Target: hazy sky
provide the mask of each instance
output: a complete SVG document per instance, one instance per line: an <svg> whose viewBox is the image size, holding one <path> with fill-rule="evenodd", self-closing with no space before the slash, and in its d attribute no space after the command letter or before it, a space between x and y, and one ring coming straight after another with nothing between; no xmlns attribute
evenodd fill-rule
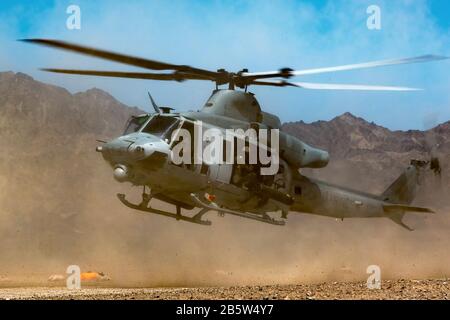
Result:
<svg viewBox="0 0 450 320"><path fill-rule="evenodd" d="M211 69L225 68L231 72L246 68L252 71L274 70L284 67L299 69L422 55L430 53L450 56L450 1L438 0L380 0L238 1L18 1L0 0L0 71L12 70L30 73L35 79L65 87L72 92L81 91L94 87L104 89L126 104L148 109L147 93L148 89L160 104L173 106L179 110L197 109L201 107L214 87L213 83L189 81L182 83L174 83L140 80L116 79L48 74L36 69L43 67L125 70L137 69L75 54L18 42L15 39L36 37L60 39L169 62ZM345 72L296 78L299 81L308 81L408 86L424 88L421 92L395 92L391 93L310 91L296 88L253 87L249 89L256 94L264 110L278 114L283 121L303 121L328 120L347 111L392 129L422 129L450 119L450 60L423 64L388 67L377 69ZM81 30L66 29L67 7L72 4L80 5L81 13ZM374 4L381 8L381 30L369 30L366 25L368 6Z"/></svg>

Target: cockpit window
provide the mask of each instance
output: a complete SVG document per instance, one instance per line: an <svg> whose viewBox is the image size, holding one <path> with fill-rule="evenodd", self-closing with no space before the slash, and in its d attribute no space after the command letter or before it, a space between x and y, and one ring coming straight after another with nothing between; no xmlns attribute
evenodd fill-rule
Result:
<svg viewBox="0 0 450 320"><path fill-rule="evenodd" d="M157 115L152 118L145 127L142 132L148 133L159 137L163 139L170 139L172 134L173 130L177 128L179 121L176 117L162 116Z"/></svg>
<svg viewBox="0 0 450 320"><path fill-rule="evenodd" d="M137 131L141 128L143 124L147 121L150 116L151 115L143 115L139 116L131 116L127 122L126 126L125 127L124 135L125 135L136 132Z"/></svg>

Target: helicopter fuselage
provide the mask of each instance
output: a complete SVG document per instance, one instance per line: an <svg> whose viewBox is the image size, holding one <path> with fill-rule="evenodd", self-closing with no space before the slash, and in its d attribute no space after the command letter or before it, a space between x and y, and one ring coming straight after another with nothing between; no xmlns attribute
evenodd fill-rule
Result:
<svg viewBox="0 0 450 320"><path fill-rule="evenodd" d="M248 129L249 122L207 112L188 112L177 114L160 114L146 115L143 124L135 131L110 141L98 149L113 168L115 179L120 182L129 182L137 186L146 186L151 189L152 197L185 209L192 209L198 206L198 198L192 198L193 193L219 207L234 212L246 212L257 215L265 215L272 212L281 211L284 218L290 212L307 213L343 219L350 218L388 217L399 223L398 216L405 208L386 210L390 203L380 196L362 193L309 178L299 173L302 167L318 167L326 165L329 155L324 151L309 146L297 139L281 131L279 135L280 152L283 156L279 159L281 166L280 171L271 176L262 177L257 175L255 170L245 171L247 164L229 163L210 164L200 163L174 164L171 160L171 151L179 140L175 139L177 131L184 127L191 131L196 121L202 121L203 128L233 128ZM411 167L408 176L408 181L416 181L416 168ZM253 175L254 184L242 182L246 175ZM259 127L268 128L267 124L259 123ZM276 125L272 117L272 125ZM412 183L409 188L413 191Z"/></svg>

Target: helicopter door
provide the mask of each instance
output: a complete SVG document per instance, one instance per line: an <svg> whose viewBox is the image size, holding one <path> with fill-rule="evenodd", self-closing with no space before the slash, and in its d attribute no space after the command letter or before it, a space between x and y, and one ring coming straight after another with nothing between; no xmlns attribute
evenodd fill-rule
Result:
<svg viewBox="0 0 450 320"><path fill-rule="evenodd" d="M208 177L212 180L225 183L230 183L232 174L232 170L233 168L231 164L220 164L216 165L210 165L209 168L209 173Z"/></svg>
<svg viewBox="0 0 450 320"><path fill-rule="evenodd" d="M233 164L228 164L226 163L227 159L227 154L226 156L227 149L227 145L231 143L231 142L225 139L223 143L223 151L222 156L223 154L222 164L211 164L209 167L209 171L208 176L210 180L212 180L224 183L230 183L233 171Z"/></svg>
<svg viewBox="0 0 450 320"><path fill-rule="evenodd" d="M210 180L217 180L219 169L219 165L210 165L209 168L208 172L208 176Z"/></svg>

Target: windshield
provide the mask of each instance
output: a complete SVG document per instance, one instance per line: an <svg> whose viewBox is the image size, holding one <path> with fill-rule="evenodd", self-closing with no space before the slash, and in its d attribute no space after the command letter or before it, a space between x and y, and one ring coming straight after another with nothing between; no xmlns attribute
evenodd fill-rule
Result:
<svg viewBox="0 0 450 320"><path fill-rule="evenodd" d="M127 122L126 127L125 125L124 135L126 135L138 131L141 127L148 119L150 115L142 115L140 116L131 116Z"/></svg>
<svg viewBox="0 0 450 320"><path fill-rule="evenodd" d="M176 117L162 116L157 115L152 118L145 127L142 132L148 133L159 137L163 139L170 139L172 134L173 130L177 128L179 121Z"/></svg>

